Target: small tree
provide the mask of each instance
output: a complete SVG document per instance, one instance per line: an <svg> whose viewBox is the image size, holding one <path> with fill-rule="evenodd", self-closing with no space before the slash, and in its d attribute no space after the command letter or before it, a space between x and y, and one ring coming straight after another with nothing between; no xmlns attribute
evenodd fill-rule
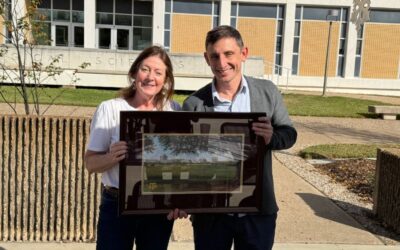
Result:
<svg viewBox="0 0 400 250"><path fill-rule="evenodd" d="M47 27L43 20L46 20L46 14L40 13L38 9L41 0L0 0L0 22L2 22L4 28L0 32L0 37L2 37L4 43L0 45L0 77L0 81L1 85L9 85L13 86L13 95L5 94L5 88L0 87L0 95L3 101L9 105L17 114L16 106L18 97L21 97L24 105L25 114L32 114L41 115L48 110L40 111L40 97L45 95L49 96L43 87L44 83L49 80L56 80L64 71L59 65L62 54L52 57L48 64L43 64L42 57L36 59L34 52L39 51L39 45L50 45L51 43ZM77 75L79 69L83 69L89 66L89 63L82 63L78 68L73 70L71 75L69 84L75 84L79 79ZM56 95L51 97L52 103L61 95L63 91ZM32 110L29 105L33 105Z"/></svg>

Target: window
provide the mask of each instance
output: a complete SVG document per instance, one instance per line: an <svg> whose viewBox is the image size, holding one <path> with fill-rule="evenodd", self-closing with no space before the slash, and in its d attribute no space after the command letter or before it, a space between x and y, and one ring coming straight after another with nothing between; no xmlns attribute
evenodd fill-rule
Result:
<svg viewBox="0 0 400 250"><path fill-rule="evenodd" d="M242 17L251 17L272 18L276 18L277 16L277 8L279 8L275 5L270 5L250 4L239 4L239 11L238 15Z"/></svg>
<svg viewBox="0 0 400 250"><path fill-rule="evenodd" d="M330 8L312 7L303 7L303 12L302 19L307 20L326 20L328 15L329 10L336 10L340 11L340 9L338 8Z"/></svg>
<svg viewBox="0 0 400 250"><path fill-rule="evenodd" d="M12 20L12 11L11 13L12 5L11 0L6 0L1 4L3 5L4 17L9 20ZM0 22L4 25L3 26L2 28L4 32L3 34L5 35L4 40L5 43L12 43L12 38L13 34L12 33L6 26L4 22Z"/></svg>
<svg viewBox="0 0 400 250"><path fill-rule="evenodd" d="M152 30L150 29L133 29L133 45L135 49L137 49L141 50L151 45Z"/></svg>
<svg viewBox="0 0 400 250"><path fill-rule="evenodd" d="M74 43L76 47L83 47L84 45L84 28L79 26L75 26L74 29Z"/></svg>
<svg viewBox="0 0 400 250"><path fill-rule="evenodd" d="M283 5L278 5L277 8L277 25L276 40L275 59L275 74L283 75L282 74L282 69L281 71L282 61L282 53L283 45L282 47L283 39L283 32L284 26L283 28L284 20L284 9Z"/></svg>
<svg viewBox="0 0 400 250"><path fill-rule="evenodd" d="M136 50L140 50L151 45L152 39L153 5L152 1L134 0L110 0L106 1L102 0L96 0L96 20L97 40L98 48L107 49Z"/></svg>
<svg viewBox="0 0 400 250"><path fill-rule="evenodd" d="M64 46L77 47L83 47L84 43L84 2L77 0L68 0L64 1L52 0L43 0L38 6L38 14L35 18L35 22L37 23L37 27L33 35L38 43L44 45Z"/></svg>
<svg viewBox="0 0 400 250"><path fill-rule="evenodd" d="M55 44L57 46L68 46L68 28L70 27L63 25L57 25L56 28L56 32L55 30L56 35Z"/></svg>
<svg viewBox="0 0 400 250"><path fill-rule="evenodd" d="M368 22L385 23L400 23L400 11L390 10L386 10L372 9L374 10L370 10L370 21Z"/></svg>
<svg viewBox="0 0 400 250"><path fill-rule="evenodd" d="M298 54L293 54L292 67L292 73L293 75L297 75L298 73Z"/></svg>
<svg viewBox="0 0 400 250"><path fill-rule="evenodd" d="M165 7L164 26L164 46L167 51L171 50L170 49L171 43L170 42L171 36L170 38L171 30L171 19L172 13L171 15L172 9L172 0L165 0Z"/></svg>
<svg viewBox="0 0 400 250"><path fill-rule="evenodd" d="M342 8L340 12L341 13L340 20L340 32L339 47L338 54L337 71L336 75L342 77L344 77L345 71L344 73L345 65L345 55L346 45L348 26L348 14L347 16L348 11L346 8Z"/></svg>
<svg viewBox="0 0 400 250"><path fill-rule="evenodd" d="M363 36L364 30L364 26L362 25L358 31L357 34L357 39L356 52L355 63L354 76L356 77L360 77L361 69L361 62L362 50Z"/></svg>
<svg viewBox="0 0 400 250"><path fill-rule="evenodd" d="M109 49L111 45L111 29L107 28L100 28L99 31L99 48L104 49Z"/></svg>
<svg viewBox="0 0 400 250"><path fill-rule="evenodd" d="M205 2L199 1L191 1L173 0L173 12L176 13L182 13L199 14L203 14L207 15L212 13L212 4L213 3L204 1Z"/></svg>
<svg viewBox="0 0 400 250"><path fill-rule="evenodd" d="M292 75L297 75L298 73L298 64L300 49L300 39L301 29L302 11L302 7L298 7L300 6L296 7L295 22L294 41L293 46L292 65Z"/></svg>

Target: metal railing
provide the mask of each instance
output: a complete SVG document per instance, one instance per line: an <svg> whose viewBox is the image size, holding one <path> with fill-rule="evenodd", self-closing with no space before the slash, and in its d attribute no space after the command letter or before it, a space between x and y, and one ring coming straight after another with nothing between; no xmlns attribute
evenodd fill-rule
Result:
<svg viewBox="0 0 400 250"><path fill-rule="evenodd" d="M282 89L284 84L286 90L288 89L289 77L291 74L291 68L284 67L265 60L264 59L264 63L267 69L267 72L270 72L270 74L265 74L265 78L272 81L276 84L278 88Z"/></svg>

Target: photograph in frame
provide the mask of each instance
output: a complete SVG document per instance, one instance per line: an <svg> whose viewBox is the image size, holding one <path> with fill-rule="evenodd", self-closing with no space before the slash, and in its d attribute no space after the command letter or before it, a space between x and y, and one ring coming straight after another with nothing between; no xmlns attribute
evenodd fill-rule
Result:
<svg viewBox="0 0 400 250"><path fill-rule="evenodd" d="M132 111L121 111L120 139L128 142L128 152L125 159L120 164L119 212L123 215L134 214L163 214L174 208L184 209L189 213L259 212L261 202L261 188L262 164L265 147L261 139L257 137L251 129L251 123L266 115L261 113L184 112Z"/></svg>
<svg viewBox="0 0 400 250"><path fill-rule="evenodd" d="M244 134L143 134L143 146L142 181L142 195L165 194L163 195L176 194L189 194L242 193L243 152Z"/></svg>

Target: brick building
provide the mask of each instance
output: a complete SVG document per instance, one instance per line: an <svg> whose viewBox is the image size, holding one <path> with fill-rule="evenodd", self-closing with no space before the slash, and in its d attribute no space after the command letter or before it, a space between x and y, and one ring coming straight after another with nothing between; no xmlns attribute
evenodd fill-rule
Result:
<svg viewBox="0 0 400 250"><path fill-rule="evenodd" d="M202 57L206 32L216 25L227 24L236 27L242 34L251 56L263 59L262 73L254 76L271 79L282 88L313 90L320 91L324 77L330 21L332 21L327 75L329 91L384 94L400 96L400 0L389 0L371 1L369 20L357 30L351 15L357 14L356 0L243 0L239 1L227 0L87 0L44 0L40 6L40 12L46 15L46 32L53 41L42 48L52 51L57 49L71 58L81 51L101 55L86 60L99 64L121 60L122 66L101 72L107 80L105 83L96 83L98 77L83 76L80 84L87 86L120 86L113 81L121 82L122 77L116 78L108 75L125 75L132 58L142 49L152 44L161 44L169 50L173 58L190 58L187 60L175 59L174 64L176 71L178 89L196 89L209 81L211 75ZM120 57L127 54L131 56L129 61L123 61ZM86 74L97 75L96 67ZM111 53L118 55L113 59L105 59ZM329 15L333 9L337 15ZM19 1L22 9L24 1ZM5 42L3 37L0 42Z"/></svg>

